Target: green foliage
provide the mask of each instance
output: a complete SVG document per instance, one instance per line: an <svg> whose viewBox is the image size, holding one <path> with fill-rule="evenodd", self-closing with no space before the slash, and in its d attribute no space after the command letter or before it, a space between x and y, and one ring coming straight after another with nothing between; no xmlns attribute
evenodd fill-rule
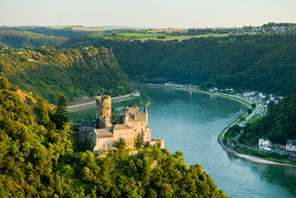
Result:
<svg viewBox="0 0 296 198"><path fill-rule="evenodd" d="M62 175L55 170L57 162L72 153L71 145L68 136L69 126L66 126L60 130L54 130L49 119L48 114L52 112L51 107L45 100L39 98L35 99L29 94L16 90L10 85L1 88L0 91L0 165L0 185L1 193L5 197L42 197L52 196L56 190L55 185L55 177L62 177ZM30 98L31 103L27 104L27 98Z"/></svg>
<svg viewBox="0 0 296 198"><path fill-rule="evenodd" d="M188 40L178 41L161 41L149 40L144 42L135 40L135 41L124 40L118 39L114 40L83 36L74 38L67 41L61 46L66 47L77 47L91 45L98 47L103 47L111 48L123 69L129 76L131 80L157 82L163 82L172 81L176 82L196 84L206 88L213 86L220 88L227 88L231 87L237 89L254 90L283 95L287 94L296 84L296 44L296 33L283 33L280 34L240 35L232 35L225 37L218 37L196 38Z"/></svg>
<svg viewBox="0 0 296 198"><path fill-rule="evenodd" d="M267 114L256 122L249 124L244 128L244 132L241 136L239 140L241 142L252 145L257 145L258 139L263 137L267 137L275 143L286 144L287 139L296 139L296 88L294 88L292 92L288 95L280 102L278 104L270 103Z"/></svg>
<svg viewBox="0 0 296 198"><path fill-rule="evenodd" d="M72 179L80 179L80 183L83 187L86 195L94 193L98 196L107 197L195 197L199 196L204 197L228 197L222 191L218 189L209 175L202 171L201 165L193 165L189 167L185 164L181 151L172 156L166 149L152 148L144 148L138 155L132 156L128 155L128 150L117 152L109 152L105 158L96 158L94 154L88 151L82 154L78 159L77 170L72 174Z"/></svg>
<svg viewBox="0 0 296 198"><path fill-rule="evenodd" d="M85 96L92 97L103 90L108 89L110 92L111 96L133 92L127 76L119 67L115 58L109 50L103 48L99 50L91 47L84 49L65 49L57 50L53 48L43 48L32 50L22 50L6 49L0 50L0 70L9 80L23 89L40 95L51 102L57 103L58 95L65 94L69 101Z"/></svg>
<svg viewBox="0 0 296 198"><path fill-rule="evenodd" d="M238 135L239 135L242 129L240 126L236 125L235 125L231 127L230 127L226 133L224 135L223 140L222 140L224 144L227 144L227 139L230 140L231 140Z"/></svg>
<svg viewBox="0 0 296 198"><path fill-rule="evenodd" d="M121 138L118 140L119 141L115 143L116 147L117 148L119 149L117 150L124 150L126 148L126 144L125 139Z"/></svg>
<svg viewBox="0 0 296 198"><path fill-rule="evenodd" d="M139 149L143 146L143 140L140 134L138 134L138 135L135 139L135 146L138 150Z"/></svg>
<svg viewBox="0 0 296 198"><path fill-rule="evenodd" d="M66 97L64 95L60 95L58 99L58 106L57 104L56 112L54 112L53 116L52 116L57 128L58 129L62 129L64 125L65 125L68 120L67 119L67 115L68 113L67 108Z"/></svg>
<svg viewBox="0 0 296 198"><path fill-rule="evenodd" d="M9 89L10 84L9 83L8 79L4 77L0 77L0 89Z"/></svg>
<svg viewBox="0 0 296 198"><path fill-rule="evenodd" d="M120 140L122 146L120 150L110 152L97 156L90 151L73 153L71 143L69 139L69 126L65 125L60 131L51 126L53 122L50 115L56 110L38 95L35 99L31 94L12 89L10 83L7 89L0 88L0 196L7 197L227 197L214 183L208 174L203 171L201 165L193 165L189 167L184 161L182 152L171 155L168 150L157 148L144 148L136 155L129 155L129 150L124 150L124 141ZM62 96L59 102L61 106L65 107L65 100Z"/></svg>

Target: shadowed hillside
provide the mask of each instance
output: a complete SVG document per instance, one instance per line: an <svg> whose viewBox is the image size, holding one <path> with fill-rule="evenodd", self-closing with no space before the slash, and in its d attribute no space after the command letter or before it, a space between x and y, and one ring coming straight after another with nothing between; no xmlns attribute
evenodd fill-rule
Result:
<svg viewBox="0 0 296 198"><path fill-rule="evenodd" d="M184 83L191 83L207 87L216 86L222 88L248 89L285 95L296 85L296 34L292 33L282 33L280 34L242 35L236 35L225 37L215 37L199 38L180 41L170 41L166 42L149 40L144 42L138 41L130 41L118 39L112 40L108 40L100 38L84 36L71 39L65 42L62 47L78 47L91 45L95 47L103 47L111 48L123 69L129 76L131 80L155 82L163 82L172 81Z"/></svg>
<svg viewBox="0 0 296 198"><path fill-rule="evenodd" d="M20 50L10 49L4 49L0 51L0 70L3 76L6 76L9 80L23 89L40 95L52 102L56 102L59 95L63 93L71 100L84 96L92 97L99 92L104 92L105 88L109 90L109 94L113 96L123 94L130 93L132 89L129 83L129 79L125 73L121 71L113 54L107 48L97 49L93 48L81 49L65 49L57 50L54 48L47 48L43 47L38 49L24 49Z"/></svg>

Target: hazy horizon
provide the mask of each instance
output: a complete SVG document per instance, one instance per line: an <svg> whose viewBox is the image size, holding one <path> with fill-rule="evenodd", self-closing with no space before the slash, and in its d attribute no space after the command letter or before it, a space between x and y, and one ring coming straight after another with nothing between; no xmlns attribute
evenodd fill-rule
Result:
<svg viewBox="0 0 296 198"><path fill-rule="evenodd" d="M78 0L42 0L44 1L30 0L25 1L17 0L0 0L0 26L75 26L80 25L88 27L109 26L116 26L148 28L205 28L226 27L259 26L271 22L281 22L296 23L296 1L290 0L262 0L258 1L252 0L247 1L227 0L210 0L206 1L198 0L164 0L160 1L152 0L148 1L134 0L127 0L123 1L115 0L86 0L82 1Z"/></svg>

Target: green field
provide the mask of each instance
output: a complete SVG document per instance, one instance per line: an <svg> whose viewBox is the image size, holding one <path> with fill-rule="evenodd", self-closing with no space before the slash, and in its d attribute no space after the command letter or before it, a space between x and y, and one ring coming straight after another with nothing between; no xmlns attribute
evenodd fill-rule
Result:
<svg viewBox="0 0 296 198"><path fill-rule="evenodd" d="M182 40L194 38L205 37L221 37L230 35L228 34L212 34L194 35L178 34L160 33L120 33L119 36L124 38L131 39L145 40L149 39L162 40L174 40L174 39L178 40ZM103 37L106 38L107 34Z"/></svg>
<svg viewBox="0 0 296 198"><path fill-rule="evenodd" d="M123 33L119 35L132 39L136 39L149 38L166 37L174 36L170 34L159 33Z"/></svg>

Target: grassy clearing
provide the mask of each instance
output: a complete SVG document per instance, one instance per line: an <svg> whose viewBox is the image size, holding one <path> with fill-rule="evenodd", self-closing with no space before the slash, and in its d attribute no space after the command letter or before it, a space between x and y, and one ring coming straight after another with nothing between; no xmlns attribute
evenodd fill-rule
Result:
<svg viewBox="0 0 296 198"><path fill-rule="evenodd" d="M171 36L170 34L154 33L122 33L118 35L124 36L130 39L137 39L150 38L165 37Z"/></svg>
<svg viewBox="0 0 296 198"><path fill-rule="evenodd" d="M121 36L125 37L129 39L141 40L143 41L151 39L154 40L168 41L169 40L184 40L193 38L210 37L222 37L230 35L228 34L213 34L195 35L189 35L183 34L177 35L173 34L161 33L122 33L118 35Z"/></svg>
<svg viewBox="0 0 296 198"><path fill-rule="evenodd" d="M251 119L250 119L249 123L255 122L261 118L263 116L257 115L256 116Z"/></svg>

